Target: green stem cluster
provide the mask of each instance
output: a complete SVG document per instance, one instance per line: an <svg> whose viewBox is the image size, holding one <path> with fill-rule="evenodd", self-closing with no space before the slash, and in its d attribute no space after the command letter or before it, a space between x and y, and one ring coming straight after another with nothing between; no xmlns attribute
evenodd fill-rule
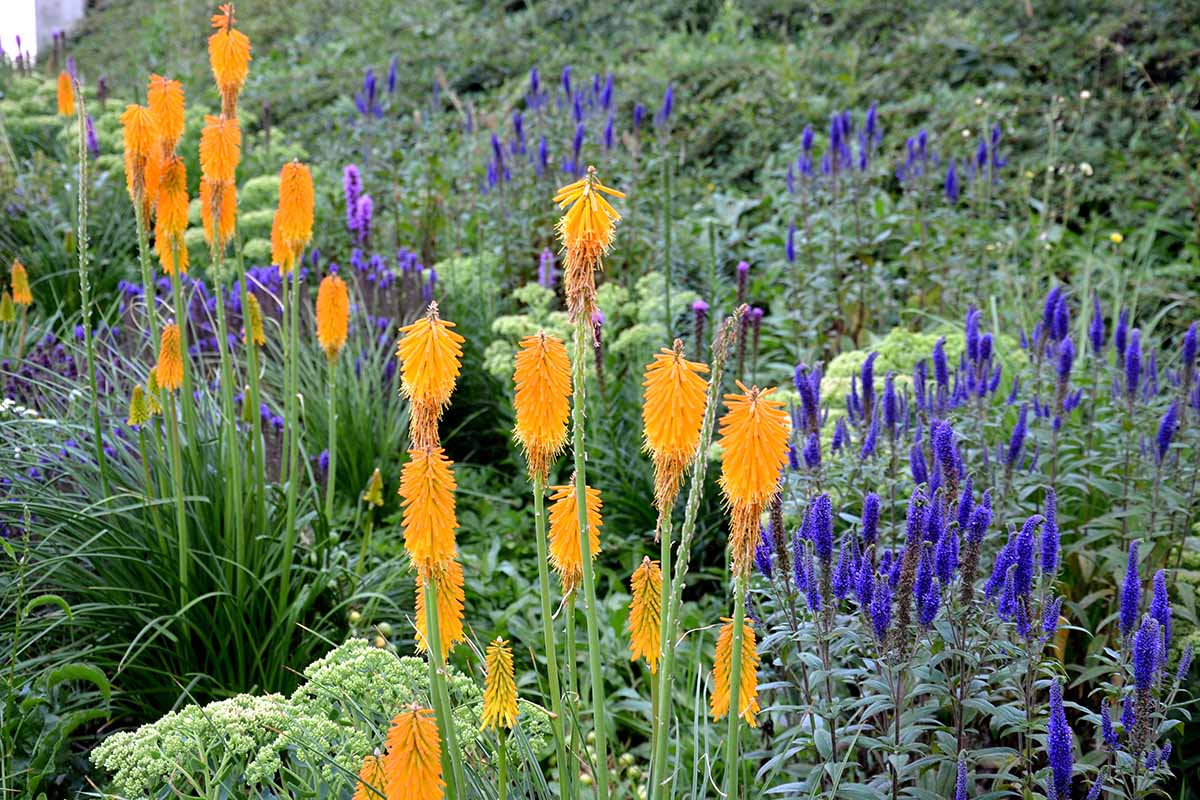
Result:
<svg viewBox="0 0 1200 800"><path fill-rule="evenodd" d="M548 560L548 545L545 513L544 478L534 477L533 485L535 524L538 553L539 581L542 618L542 625L552 717L551 724L555 741L560 787L567 786L570 765L566 753L561 689L558 666L558 658L552 614Z"/></svg>

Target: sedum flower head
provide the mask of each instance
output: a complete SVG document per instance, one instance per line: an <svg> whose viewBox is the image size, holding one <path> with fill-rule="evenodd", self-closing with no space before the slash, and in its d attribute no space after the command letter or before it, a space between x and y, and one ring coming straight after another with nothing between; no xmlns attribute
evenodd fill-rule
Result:
<svg viewBox="0 0 1200 800"><path fill-rule="evenodd" d="M631 579L631 601L628 625L630 634L631 662L644 657L651 674L656 673L660 650L662 576L659 563L645 556L642 563L634 572Z"/></svg>
<svg viewBox="0 0 1200 800"><path fill-rule="evenodd" d="M515 358L514 385L514 407L516 414L514 437L524 450L531 479L544 481L550 466L565 444L572 392L569 357L562 340L539 330L539 334L523 338Z"/></svg>
<svg viewBox="0 0 1200 800"><path fill-rule="evenodd" d="M549 511L549 544L551 565L559 575L564 596L568 595L577 588L582 578L582 559L575 477L570 484L551 487L551 503ZM602 502L599 489L585 486L589 532L589 549L593 559L600 551L599 530L603 523L601 512Z"/></svg>
<svg viewBox="0 0 1200 800"><path fill-rule="evenodd" d="M748 622L743 625L738 712L752 728L756 726L755 714L759 711L757 696L757 670L760 658L757 653L755 634L752 624ZM710 713L714 720L722 718L729 712L733 629L733 621L722 617L723 624L718 635L713 675L714 685L710 700Z"/></svg>
<svg viewBox="0 0 1200 800"><path fill-rule="evenodd" d="M429 447L437 442L437 423L443 410L448 404L461 368L462 346L466 339L451 329L455 323L440 319L436 302L431 302L425 316L401 329L402 336L397 347L397 357L400 361L402 394L411 402L410 435L414 447Z"/></svg>
<svg viewBox="0 0 1200 800"><path fill-rule="evenodd" d="M329 274L321 281L316 301L316 319L318 340L329 361L335 360L346 342L348 329L350 305L346 283L337 274Z"/></svg>
<svg viewBox="0 0 1200 800"><path fill-rule="evenodd" d="M426 570L449 561L455 555L455 531L457 524L455 509L455 496L456 484L451 462L440 447L409 450L410 459L403 468L398 492L402 500L405 546L417 569Z"/></svg>
<svg viewBox="0 0 1200 800"><path fill-rule="evenodd" d="M414 704L408 710L396 715L387 736L387 755L384 760L384 773L387 796L415 800L441 800L445 784L442 778L441 749L439 733L431 711Z"/></svg>
<svg viewBox="0 0 1200 800"><path fill-rule="evenodd" d="M671 506L676 498L684 471L696 453L706 405L707 381L701 376L709 371L707 365L683 358L683 342L676 338L673 349L662 348L645 370L642 416L645 448L652 456L655 469L655 497L660 513Z"/></svg>
<svg viewBox="0 0 1200 800"><path fill-rule="evenodd" d="M497 637L488 647L486 653L486 670L482 727L502 728L512 729L519 714L514 673L512 652L507 641Z"/></svg>

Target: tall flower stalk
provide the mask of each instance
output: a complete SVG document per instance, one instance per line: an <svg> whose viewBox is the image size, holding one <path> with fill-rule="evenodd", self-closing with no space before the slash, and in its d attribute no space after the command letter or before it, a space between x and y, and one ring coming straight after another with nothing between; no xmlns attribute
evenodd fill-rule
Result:
<svg viewBox="0 0 1200 800"><path fill-rule="evenodd" d="M597 762L597 799L607 800L609 793L605 696L601 669L598 616L596 606L595 580L589 537L585 430L586 408L585 365L594 334L591 319L595 309L595 273L612 243L619 215L604 196L623 198L623 193L605 186L599 181L594 167L589 166L585 177L559 190L553 201L566 210L557 226L566 255L564 262L564 281L568 310L574 322L574 348L572 369L573 411L572 421L576 503L579 520L579 546L581 555L593 716Z"/></svg>
<svg viewBox="0 0 1200 800"><path fill-rule="evenodd" d="M707 468L707 460L703 456L711 441L717 401L727 359L737 331L735 316L740 314L740 310L726 320L714 338L712 362L704 413L678 546L679 557L675 563L667 597L662 610L661 637L663 647L658 668L658 704L653 735L654 751L652 755L650 778L653 798L663 800L669 795L670 779L667 768L669 723L671 715L678 618L683 584L688 570L690 547L695 531Z"/></svg>
<svg viewBox="0 0 1200 800"><path fill-rule="evenodd" d="M80 88L76 82L73 89L79 100L75 104L78 127L77 146L78 169L77 238L78 266L80 285L83 330L87 361L87 371L90 396L94 452L100 475L102 492L106 498L110 493L110 487L106 457L103 445L99 408L95 363L95 346L91 323L91 287L88 266L88 189L90 185L87 172L88 156L86 142L86 116L85 105Z"/></svg>
<svg viewBox="0 0 1200 800"><path fill-rule="evenodd" d="M562 340L541 332L523 340L515 361L514 380L515 438L524 450L533 493L533 505L538 553L539 587L542 617L542 626L552 717L551 723L554 736L561 788L567 786L570 775L570 763L567 758L563 723L562 696L550 592L548 544L545 509L545 485L550 465L565 446L570 408L571 387L569 358Z"/></svg>
<svg viewBox="0 0 1200 800"><path fill-rule="evenodd" d="M347 339L350 306L347 285L337 274L330 274L323 279L319 287L316 305L317 334L319 342L326 355L328 370L328 441L329 463L326 479L325 513L327 525L332 525L336 479L337 453L337 423L336 385L338 356Z"/></svg>

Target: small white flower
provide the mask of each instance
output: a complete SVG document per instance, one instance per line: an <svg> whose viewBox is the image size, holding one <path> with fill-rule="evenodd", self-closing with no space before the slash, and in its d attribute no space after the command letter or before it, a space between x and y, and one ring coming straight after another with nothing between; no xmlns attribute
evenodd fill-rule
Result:
<svg viewBox="0 0 1200 800"><path fill-rule="evenodd" d="M1085 89L1080 91L1079 96L1081 100L1086 101L1091 98L1091 92Z"/></svg>
<svg viewBox="0 0 1200 800"><path fill-rule="evenodd" d="M964 128L961 133L962 137L965 139L971 137L972 133L969 129Z"/></svg>
<svg viewBox="0 0 1200 800"><path fill-rule="evenodd" d="M1093 167L1087 162L1082 162L1078 165L1080 170L1086 177L1091 177L1094 173Z"/></svg>

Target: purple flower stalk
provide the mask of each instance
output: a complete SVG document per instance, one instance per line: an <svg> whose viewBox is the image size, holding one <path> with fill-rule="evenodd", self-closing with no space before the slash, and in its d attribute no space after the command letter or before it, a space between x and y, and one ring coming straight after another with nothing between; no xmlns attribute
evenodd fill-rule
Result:
<svg viewBox="0 0 1200 800"><path fill-rule="evenodd" d="M945 176L944 185L944 191L947 201L952 205L957 204L960 196L960 190L958 178L956 170L956 163L955 159L951 159L950 163Z"/></svg>
<svg viewBox="0 0 1200 800"><path fill-rule="evenodd" d="M359 228L359 219L358 215L359 199L362 193L362 182L360 173L356 165L349 164L344 167L343 174L343 184L346 209L346 224L349 231L356 232Z"/></svg>
<svg viewBox="0 0 1200 800"><path fill-rule="evenodd" d="M871 492L864 498L861 535L864 546L874 545L877 540L881 501L878 494Z"/></svg>
<svg viewBox="0 0 1200 800"><path fill-rule="evenodd" d="M1041 568L1044 575L1053 576L1057 573L1059 563L1060 535L1057 520L1057 498L1053 487L1047 487L1044 506L1044 521L1041 540Z"/></svg>
<svg viewBox="0 0 1200 800"><path fill-rule="evenodd" d="M1137 391L1141 375L1141 352L1140 333L1139 329L1133 329L1129 336L1129 340L1125 349L1124 367L1126 398L1131 407L1136 398Z"/></svg>
<svg viewBox="0 0 1200 800"><path fill-rule="evenodd" d="M1118 746L1118 740L1117 735L1113 727L1110 709L1107 699L1102 699L1100 715L1101 717L1101 727L1102 739L1108 747L1115 750Z"/></svg>
<svg viewBox="0 0 1200 800"><path fill-rule="evenodd" d="M1177 398L1171 404L1161 419L1156 438L1156 461L1158 465L1162 465L1164 459L1171 445L1179 420L1179 406Z"/></svg>
<svg viewBox="0 0 1200 800"><path fill-rule="evenodd" d="M1027 431L1028 411L1028 404L1023 403L1019 412L1017 421L1013 429L1007 453L1006 462L1007 469L1012 470L1020 459Z"/></svg>
<svg viewBox="0 0 1200 800"><path fill-rule="evenodd" d="M817 432L810 432L807 437L805 446L803 450L803 456L805 464L808 468L814 470L819 468L821 463L820 440Z"/></svg>
<svg viewBox="0 0 1200 800"><path fill-rule="evenodd" d="M923 450L919 442L914 444L910 450L910 470L913 480L916 485L929 484L929 477Z"/></svg>
<svg viewBox="0 0 1200 800"><path fill-rule="evenodd" d="M538 277L538 282L542 287L553 290L555 285L555 256L553 252L550 248L544 248L539 258Z"/></svg>
<svg viewBox="0 0 1200 800"><path fill-rule="evenodd" d="M1155 574L1153 580L1153 591L1150 609L1150 616L1158 623L1163 634L1164 643L1169 646L1171 638L1171 608L1168 594L1165 569L1159 569Z"/></svg>
<svg viewBox="0 0 1200 800"><path fill-rule="evenodd" d="M1145 615L1140 626L1134 636L1132 664L1135 685L1140 690L1148 690L1154 680L1158 659L1159 625L1150 615Z"/></svg>
<svg viewBox="0 0 1200 800"><path fill-rule="evenodd" d="M1102 354L1105 346L1105 327L1102 309L1097 295L1093 292L1092 301L1092 312L1089 327L1089 339L1092 349L1093 354L1098 355Z"/></svg>
<svg viewBox="0 0 1200 800"><path fill-rule="evenodd" d="M1052 775L1052 785L1047 788L1052 790L1056 798L1067 800L1071 797L1071 790L1073 767L1073 742L1072 733L1067 721L1063 705L1063 691L1061 682L1057 678L1050 686L1050 711L1047 726L1047 735L1046 748Z"/></svg>
<svg viewBox="0 0 1200 800"><path fill-rule="evenodd" d="M812 503L810 520L811 526L810 533L818 559L826 566L832 560L833 540L833 517L831 499L827 493L822 493Z"/></svg>
<svg viewBox="0 0 1200 800"><path fill-rule="evenodd" d="M881 643L885 641L891 620L892 614L891 592L886 580L875 585L870 606L870 618L877 640Z"/></svg>
<svg viewBox="0 0 1200 800"><path fill-rule="evenodd" d="M796 257L795 237L796 231L795 221L792 221L789 225L786 237L785 250L785 258L789 264L794 264Z"/></svg>
<svg viewBox="0 0 1200 800"><path fill-rule="evenodd" d="M954 800L968 800L968 775L966 758L965 753L960 753L956 770L956 782Z"/></svg>
<svg viewBox="0 0 1200 800"><path fill-rule="evenodd" d="M1138 570L1138 540L1133 540L1129 545L1127 561L1127 567L1122 588L1119 619L1119 625L1122 636L1127 637L1132 633L1138 617L1140 602L1140 578Z"/></svg>

